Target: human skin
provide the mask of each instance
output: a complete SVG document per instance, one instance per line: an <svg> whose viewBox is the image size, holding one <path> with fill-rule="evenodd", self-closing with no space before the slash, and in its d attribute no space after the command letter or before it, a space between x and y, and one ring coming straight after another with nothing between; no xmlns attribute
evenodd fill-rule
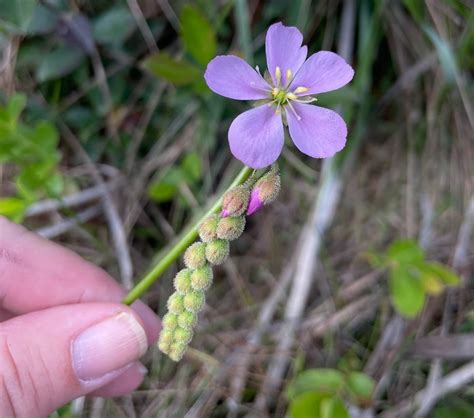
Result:
<svg viewBox="0 0 474 418"><path fill-rule="evenodd" d="M138 361L150 345L156 342L162 325L152 310L138 300L130 308L120 303L126 291L104 271L65 248L41 238L0 216L0 417L42 418L74 398L87 394L102 396L120 396L131 392L141 384L147 369Z"/></svg>

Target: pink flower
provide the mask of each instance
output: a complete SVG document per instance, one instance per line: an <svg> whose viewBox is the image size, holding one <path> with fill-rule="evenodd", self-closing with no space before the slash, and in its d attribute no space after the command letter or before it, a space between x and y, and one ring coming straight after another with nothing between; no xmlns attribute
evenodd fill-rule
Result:
<svg viewBox="0 0 474 418"><path fill-rule="evenodd" d="M272 81L270 85L262 76L242 59L234 55L218 56L209 62L205 74L205 79L210 89L222 96L238 100L267 100L266 103L240 114L232 123L229 129L228 137L231 151L235 157L250 167L257 169L266 167L275 162L281 153L284 142L284 123L288 125L289 133L296 147L305 154L315 158L324 158L331 157L346 145L347 128L343 119L335 111L308 104L315 100L311 95L339 89L352 80L355 71L339 55L328 51L320 51L307 58L307 46L302 46L303 36L297 28L284 26L281 22L270 26L266 35L266 55L268 68Z"/></svg>

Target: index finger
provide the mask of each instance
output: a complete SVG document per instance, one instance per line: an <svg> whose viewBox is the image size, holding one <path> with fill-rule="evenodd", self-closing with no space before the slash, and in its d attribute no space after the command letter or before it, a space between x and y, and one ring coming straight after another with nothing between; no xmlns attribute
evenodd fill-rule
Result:
<svg viewBox="0 0 474 418"><path fill-rule="evenodd" d="M85 302L120 302L125 294L124 289L109 275L105 271L83 259L73 252L59 245L40 237L21 226L10 222L5 218L0 216L0 307L15 314L22 314L58 305L71 304ZM153 334L157 334L156 327L157 320L152 311L140 302L132 306L145 322L150 322L154 316L155 327Z"/></svg>
<svg viewBox="0 0 474 418"><path fill-rule="evenodd" d="M0 306L14 313L19 314L42 309L52 306L72 303L100 301L115 301L123 292L118 284L105 272L92 264L87 262L71 251L28 231L24 227L10 222L4 218L0 217Z"/></svg>

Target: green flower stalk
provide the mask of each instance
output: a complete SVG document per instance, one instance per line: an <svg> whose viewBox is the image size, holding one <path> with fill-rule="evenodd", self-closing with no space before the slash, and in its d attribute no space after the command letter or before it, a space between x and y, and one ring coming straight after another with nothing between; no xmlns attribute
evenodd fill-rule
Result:
<svg viewBox="0 0 474 418"><path fill-rule="evenodd" d="M168 312L163 318L163 325L158 344L159 349L173 360L178 361L182 358L191 340L198 318L198 314L203 308L205 304L205 293L211 285L213 280L213 266L222 264L229 256L230 242L240 237L244 230L251 196L257 186L257 191L261 191L262 187L273 190L272 197L264 203L268 203L275 198L280 186L278 171L274 166L263 178L264 182L256 182L252 180L231 189L223 196L221 216L214 214L209 216L201 222L198 230L200 241L194 243L187 248L184 254L184 263L186 267L177 273L174 279L175 292L170 296L167 304Z"/></svg>

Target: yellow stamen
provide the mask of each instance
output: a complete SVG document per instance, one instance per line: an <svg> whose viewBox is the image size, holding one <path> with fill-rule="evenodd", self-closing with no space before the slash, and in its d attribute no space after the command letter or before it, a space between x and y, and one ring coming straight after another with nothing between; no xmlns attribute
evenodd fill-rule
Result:
<svg viewBox="0 0 474 418"><path fill-rule="evenodd" d="M287 93L286 96L286 98L290 100L294 100L298 98L297 97L294 93Z"/></svg>
<svg viewBox="0 0 474 418"><path fill-rule="evenodd" d="M275 70L275 75L277 83L277 86L280 85L281 77L282 73L281 75L281 70L279 66L277 66Z"/></svg>
<svg viewBox="0 0 474 418"><path fill-rule="evenodd" d="M307 92L309 89L309 88L301 86L297 87L294 91L294 93L298 94Z"/></svg>
<svg viewBox="0 0 474 418"><path fill-rule="evenodd" d="M291 69L288 69L286 72L286 82L289 83L292 78L292 73Z"/></svg>

